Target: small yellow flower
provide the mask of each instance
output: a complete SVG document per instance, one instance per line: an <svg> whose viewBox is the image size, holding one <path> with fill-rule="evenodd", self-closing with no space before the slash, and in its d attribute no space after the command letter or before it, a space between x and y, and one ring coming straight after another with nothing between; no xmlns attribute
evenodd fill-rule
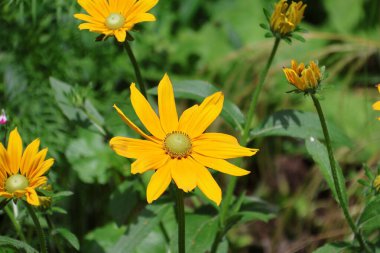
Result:
<svg viewBox="0 0 380 253"><path fill-rule="evenodd" d="M86 21L86 22L79 25L79 30L87 29L92 32L103 34L107 37L110 36L115 36L119 42L124 42L126 38L126 33L132 29L134 25L141 22L154 21L156 20L155 16L147 12L157 4L158 0L138 0L140 1L132 0L78 0L78 2L89 15L85 14L75 14L74 17L81 20Z"/></svg>
<svg viewBox="0 0 380 253"><path fill-rule="evenodd" d="M303 17L305 9L307 5L302 2L303 1L297 2L293 2L289 5L286 0L280 0L276 5L273 13L270 19L270 26L272 31L279 34L283 36L288 34L295 30L297 26L301 21Z"/></svg>
<svg viewBox="0 0 380 253"><path fill-rule="evenodd" d="M311 91L309 90L315 91L319 84L322 78L321 70L318 66L314 61L310 61L309 66L305 67L304 63L297 65L297 61L293 60L291 62L291 68L282 68L288 81L298 89L302 91Z"/></svg>
<svg viewBox="0 0 380 253"><path fill-rule="evenodd" d="M380 175L376 176L375 181L374 179L373 185L377 191L380 191Z"/></svg>
<svg viewBox="0 0 380 253"><path fill-rule="evenodd" d="M380 101L376 101L378 102L375 102L372 106L373 109L376 110L380 110ZM378 83L377 88L380 94L380 83L379 85ZM380 120L380 117L377 119Z"/></svg>
<svg viewBox="0 0 380 253"><path fill-rule="evenodd" d="M43 176L50 168L54 162L53 158L45 159L48 149L46 148L40 151L38 151L40 143L39 138L30 143L23 153L22 140L16 128L10 133L7 149L6 150L1 142L0 145L0 196L7 198L21 198L25 196L28 203L32 205L38 206L40 205L40 201L35 189L43 185L47 182L47 177Z"/></svg>
<svg viewBox="0 0 380 253"><path fill-rule="evenodd" d="M123 137L115 137L111 139L110 146L116 153L124 157L137 159L131 166L131 173L143 173L149 170L155 170L147 188L147 200L149 204L160 197L173 179L178 188L188 193L197 187L211 200L219 205L221 201L221 190L207 168L211 168L221 172L236 176L242 176L251 173L224 160L227 159L254 155L258 150L240 146L236 138L227 134L217 133L203 133L222 111L224 97L222 93L218 92L208 97L199 105L195 105L184 111L182 115L178 118L172 85L169 77L165 74L158 87L158 116L144 97L132 83L130 88L131 92L131 103L140 120L151 135L146 134L128 118L123 113L115 104L114 106L122 120L146 140Z"/></svg>

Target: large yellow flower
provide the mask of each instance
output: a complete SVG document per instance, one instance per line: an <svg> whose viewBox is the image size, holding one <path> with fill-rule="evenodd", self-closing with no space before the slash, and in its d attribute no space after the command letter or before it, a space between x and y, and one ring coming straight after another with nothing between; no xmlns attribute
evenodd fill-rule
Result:
<svg viewBox="0 0 380 253"><path fill-rule="evenodd" d="M157 4L158 0L138 0L140 1L132 0L78 0L78 2L86 11L90 15L82 14L75 14L74 17L81 20L86 21L86 22L79 25L79 30L87 29L92 32L103 34L107 37L110 36L115 36L119 42L124 42L126 37L126 32L130 31L134 26L136 24L141 22L154 21L156 20L155 16L147 12Z"/></svg>
<svg viewBox="0 0 380 253"><path fill-rule="evenodd" d="M139 128L115 105L114 106L122 120L146 140L123 137L115 137L111 139L110 146L116 153L124 157L138 159L132 163L131 173L143 173L149 170L156 170L152 176L147 189L147 201L150 203L160 197L173 179L178 188L188 193L197 187L210 199L219 205L221 201L221 190L207 168L211 168L221 172L236 176L246 175L250 172L225 161L225 159L254 155L258 150L240 146L236 138L227 134L217 133L203 133L218 116L222 110L224 97L222 93L218 92L208 97L199 105L195 105L184 111L182 116L178 118L172 86L169 77L165 74L158 87L158 104L159 118L148 102L132 83L130 88L131 94L130 98L133 107L140 120L151 135L145 133Z"/></svg>
<svg viewBox="0 0 380 253"><path fill-rule="evenodd" d="M53 158L45 159L48 149L46 148L38 152L40 141L37 139L30 143L23 153L22 140L16 128L10 133L7 149L6 150L0 141L0 196L7 198L21 198L25 196L28 203L37 206L41 204L35 189L41 186L47 182L47 178L42 175L50 169L54 162Z"/></svg>
<svg viewBox="0 0 380 253"><path fill-rule="evenodd" d="M376 101L378 102L375 102L372 106L374 110L380 110L380 101ZM380 82L377 86L377 88L380 94ZM380 183L379 184L379 190L380 188ZM377 119L380 120L380 117ZM380 178L379 181L380 182Z"/></svg>
<svg viewBox="0 0 380 253"><path fill-rule="evenodd" d="M291 64L291 68L282 68L289 83L290 83L300 90L303 91L315 90L318 86L322 78L322 74L320 69L314 61L310 61L309 66L305 67L304 62L298 65L296 61L292 59Z"/></svg>
<svg viewBox="0 0 380 253"><path fill-rule="evenodd" d="M273 13L270 19L270 25L272 31L281 35L286 35L295 30L295 29L302 19L306 6L302 1L296 3L292 1L290 5L287 2L287 0L280 0L276 5Z"/></svg>

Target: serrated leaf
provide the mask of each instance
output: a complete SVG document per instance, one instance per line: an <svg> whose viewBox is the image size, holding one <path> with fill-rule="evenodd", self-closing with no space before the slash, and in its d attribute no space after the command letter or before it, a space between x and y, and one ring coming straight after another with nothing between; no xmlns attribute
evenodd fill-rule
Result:
<svg viewBox="0 0 380 253"><path fill-rule="evenodd" d="M296 110L284 110L273 113L258 127L251 130L250 135L251 139L256 138L270 136L284 136L307 139L311 136L323 140L324 138L318 115L316 113L308 112L304 112ZM331 138L334 144L347 146L350 147L352 146L351 140L344 134L342 132L341 128L330 122L327 124L331 134Z"/></svg>
<svg viewBox="0 0 380 253"><path fill-rule="evenodd" d="M0 248L8 247L7 246L17 250L20 251L27 253L38 253L38 251L36 250L28 244L22 241L17 240L6 236L0 236Z"/></svg>
<svg viewBox="0 0 380 253"><path fill-rule="evenodd" d="M52 229L52 233L58 234L64 238L72 247L78 251L79 251L80 247L79 241L75 235L67 229L63 228L57 228L53 230Z"/></svg>
<svg viewBox="0 0 380 253"><path fill-rule="evenodd" d="M174 93L176 98L182 98L193 99L200 103L204 98L218 91L219 91L216 87L206 82L198 80L185 80L183 81L174 81L173 84ZM234 129L238 130L242 130L242 126L245 122L245 118L243 114L237 106L226 98L225 97L223 109L221 115ZM149 89L149 93L152 94L157 95L157 88Z"/></svg>
<svg viewBox="0 0 380 253"><path fill-rule="evenodd" d="M380 196L378 196L378 197L370 201L366 206L361 215L358 223L360 227L364 230L371 231L380 228Z"/></svg>
<svg viewBox="0 0 380 253"><path fill-rule="evenodd" d="M136 248L142 241L161 220L165 213L173 206L170 204L160 204L156 203L153 205L148 205L141 213L137 219L137 221L130 226L128 233L120 238L113 247L107 249L106 253L120 253L133 252Z"/></svg>
<svg viewBox="0 0 380 253"><path fill-rule="evenodd" d="M337 170L338 178L338 183L340 187L344 203L340 203L337 194L338 189L336 189L333 179L332 173L331 169L328 155L326 147L314 137L311 137L306 140L306 148L308 152L312 157L314 161L318 163L321 172L328 185L334 196L335 200L342 205L348 206L348 201L347 194L345 184L345 180L343 176L342 171L338 163L335 160L335 165Z"/></svg>

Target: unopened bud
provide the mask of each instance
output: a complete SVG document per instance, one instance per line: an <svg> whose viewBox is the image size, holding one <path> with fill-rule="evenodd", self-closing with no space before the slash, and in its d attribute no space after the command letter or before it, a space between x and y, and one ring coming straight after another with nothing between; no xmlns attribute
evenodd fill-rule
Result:
<svg viewBox="0 0 380 253"><path fill-rule="evenodd" d="M5 112L5 110L3 109L1 110L0 121L0 125L5 125L7 122L7 118Z"/></svg>

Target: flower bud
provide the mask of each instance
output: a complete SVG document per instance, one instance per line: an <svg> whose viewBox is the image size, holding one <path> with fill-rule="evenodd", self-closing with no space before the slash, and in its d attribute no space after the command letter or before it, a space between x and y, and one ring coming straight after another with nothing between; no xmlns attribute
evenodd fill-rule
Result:
<svg viewBox="0 0 380 253"><path fill-rule="evenodd" d="M0 125L5 125L7 122L8 121L6 116L5 111L4 109L1 110L0 121Z"/></svg>
<svg viewBox="0 0 380 253"><path fill-rule="evenodd" d="M270 19L270 26L273 33L277 33L281 36L284 36L294 31L299 23L300 23L303 17L305 9L307 5L302 2L303 1L297 2L293 2L289 5L286 0L281 0L276 4L272 15Z"/></svg>

